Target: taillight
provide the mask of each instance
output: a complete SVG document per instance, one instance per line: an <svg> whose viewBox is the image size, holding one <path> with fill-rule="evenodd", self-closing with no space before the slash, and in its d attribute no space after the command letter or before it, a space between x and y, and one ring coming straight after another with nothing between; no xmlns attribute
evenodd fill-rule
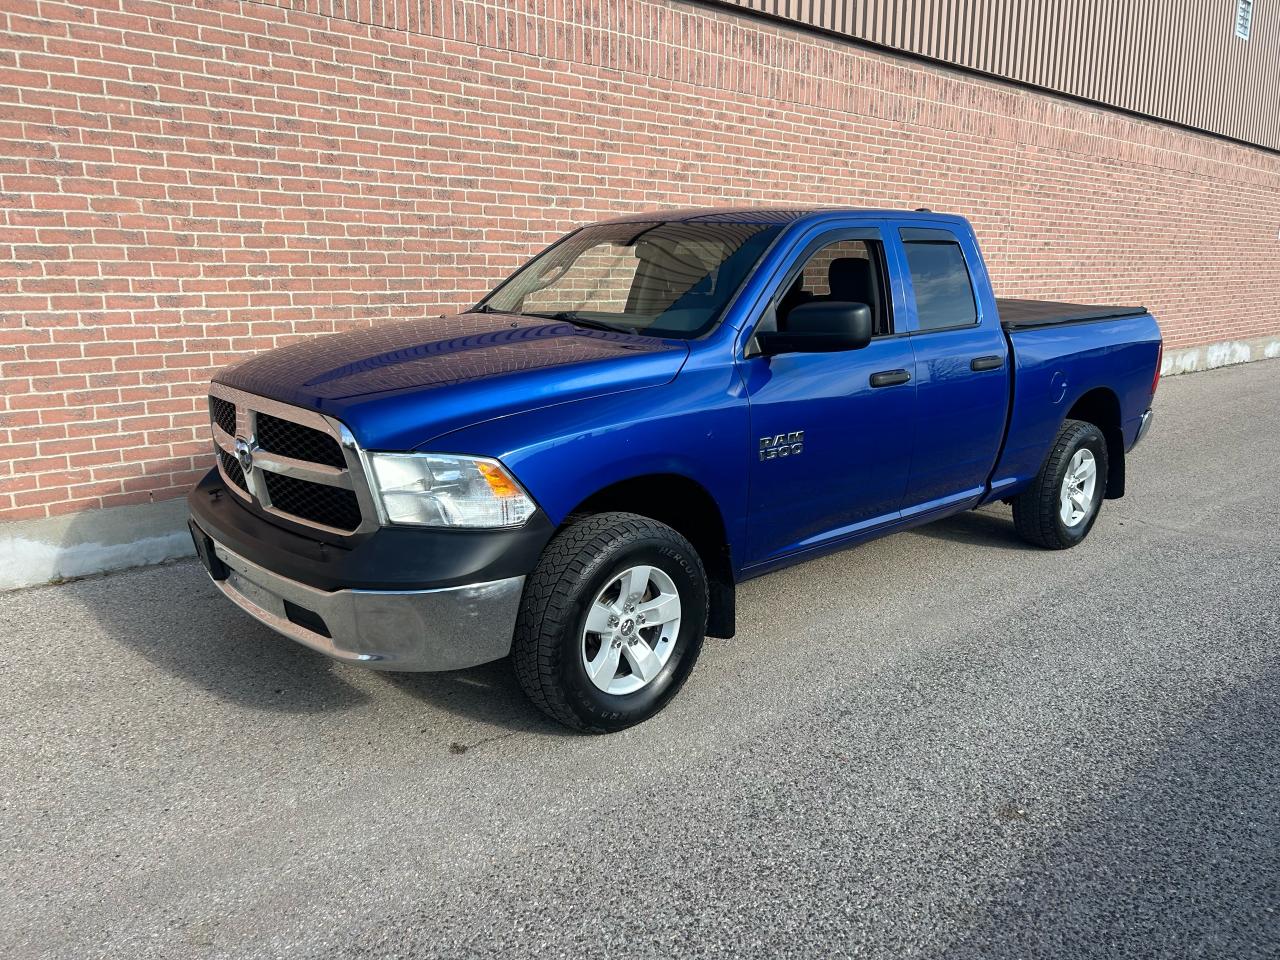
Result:
<svg viewBox="0 0 1280 960"><path fill-rule="evenodd" d="M1163 356L1163 341L1158 342L1158 349L1156 366L1151 388L1151 394L1154 396L1160 381L1161 371Z"/></svg>

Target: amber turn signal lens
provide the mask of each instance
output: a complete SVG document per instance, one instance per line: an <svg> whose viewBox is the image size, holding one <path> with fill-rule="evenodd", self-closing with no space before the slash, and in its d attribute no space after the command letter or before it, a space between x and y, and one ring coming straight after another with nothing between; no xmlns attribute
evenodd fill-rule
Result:
<svg viewBox="0 0 1280 960"><path fill-rule="evenodd" d="M523 496L523 492L499 466L481 461L476 464L478 470L496 497L504 499Z"/></svg>

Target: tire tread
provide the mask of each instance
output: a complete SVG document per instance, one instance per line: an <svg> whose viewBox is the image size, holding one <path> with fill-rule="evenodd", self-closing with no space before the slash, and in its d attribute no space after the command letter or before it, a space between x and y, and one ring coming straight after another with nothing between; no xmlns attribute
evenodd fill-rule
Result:
<svg viewBox="0 0 1280 960"><path fill-rule="evenodd" d="M1029 488L1014 498L1012 503L1015 528L1020 537L1029 543L1048 549L1068 549L1081 541L1064 535L1058 524L1058 512L1061 477L1066 463L1083 442L1092 434L1101 435L1096 426L1088 421L1064 420L1048 457ZM1104 489L1108 466L1104 446L1098 483ZM1103 497L1103 490L1099 489L1098 495Z"/></svg>

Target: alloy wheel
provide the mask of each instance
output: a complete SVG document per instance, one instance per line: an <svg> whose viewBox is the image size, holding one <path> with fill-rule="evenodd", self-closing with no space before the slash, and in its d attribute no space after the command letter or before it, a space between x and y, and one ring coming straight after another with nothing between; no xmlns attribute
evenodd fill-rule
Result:
<svg viewBox="0 0 1280 960"><path fill-rule="evenodd" d="M589 678L598 689L613 695L631 694L646 687L660 674L670 659L679 633L681 618L681 600L674 581L657 566L639 565L624 570L606 584L589 607L581 641L582 662Z"/></svg>

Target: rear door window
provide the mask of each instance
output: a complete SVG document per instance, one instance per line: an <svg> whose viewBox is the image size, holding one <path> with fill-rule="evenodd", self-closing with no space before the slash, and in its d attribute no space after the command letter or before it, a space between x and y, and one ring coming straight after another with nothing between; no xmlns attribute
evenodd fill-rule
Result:
<svg viewBox="0 0 1280 960"><path fill-rule="evenodd" d="M901 230L916 304L919 330L924 331L976 325L978 320L975 296L969 271L959 244L947 231L923 229Z"/></svg>

